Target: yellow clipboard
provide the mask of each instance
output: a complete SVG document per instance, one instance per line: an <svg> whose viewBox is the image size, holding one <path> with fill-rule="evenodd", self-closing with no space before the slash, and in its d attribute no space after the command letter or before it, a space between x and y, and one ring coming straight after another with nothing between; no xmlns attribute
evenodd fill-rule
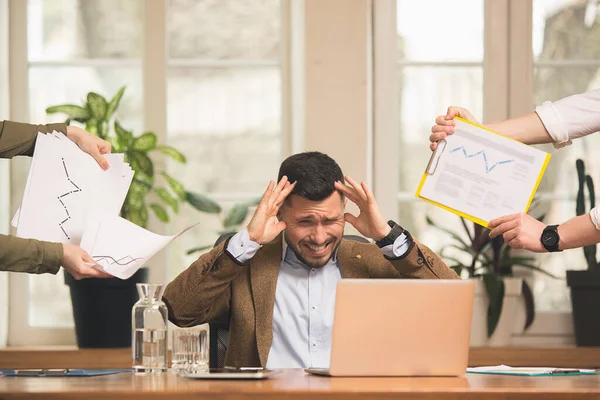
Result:
<svg viewBox="0 0 600 400"><path fill-rule="evenodd" d="M422 196L421 192L428 178L436 173L439 164L444 154L447 147L447 142L444 140L438 142L438 145L432 154L423 175L416 192L416 197L436 206L487 228L489 222L448 206ZM551 157L551 154L547 153L542 165L535 184L532 190L524 212L527 213ZM529 146L499 133L459 117L455 117L455 119L502 137L503 139L510 140L524 146Z"/></svg>

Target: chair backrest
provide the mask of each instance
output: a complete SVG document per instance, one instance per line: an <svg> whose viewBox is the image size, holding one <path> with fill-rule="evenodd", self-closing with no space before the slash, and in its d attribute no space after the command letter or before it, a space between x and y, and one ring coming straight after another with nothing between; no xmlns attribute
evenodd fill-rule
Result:
<svg viewBox="0 0 600 400"><path fill-rule="evenodd" d="M223 368L228 344L229 327L229 323L209 323L209 333L210 351L209 364L210 368ZM344 239L364 243L371 243L368 239L358 235L344 235ZM214 247L215 247L235 234L235 232L227 232L220 235L215 242Z"/></svg>

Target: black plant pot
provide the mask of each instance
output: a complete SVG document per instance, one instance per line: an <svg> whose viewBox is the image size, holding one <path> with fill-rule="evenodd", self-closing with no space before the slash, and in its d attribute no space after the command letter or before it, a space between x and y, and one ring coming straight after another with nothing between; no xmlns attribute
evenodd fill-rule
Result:
<svg viewBox="0 0 600 400"><path fill-rule="evenodd" d="M141 268L130 278L126 280L115 278L102 279L98 278L88 278L80 280L75 280L72 275L65 271L65 284L69 285L76 333L78 348L120 348L131 347L132 334L131 329L132 325L131 318L132 307L139 298L135 284L146 282L148 278L148 268Z"/></svg>
<svg viewBox="0 0 600 400"><path fill-rule="evenodd" d="M566 272L567 280L567 284L571 289L571 296L574 326L576 340L577 346L600 346L600 318L598 318L598 313L600 309L600 271L590 270L570 270Z"/></svg>

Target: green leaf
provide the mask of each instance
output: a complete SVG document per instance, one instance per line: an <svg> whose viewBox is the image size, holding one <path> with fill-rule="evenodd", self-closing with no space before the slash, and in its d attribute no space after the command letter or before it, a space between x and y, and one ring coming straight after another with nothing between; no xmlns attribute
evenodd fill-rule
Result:
<svg viewBox="0 0 600 400"><path fill-rule="evenodd" d="M132 148L144 152L148 152L156 147L157 138L155 134L151 132L144 132L141 136L134 138Z"/></svg>
<svg viewBox="0 0 600 400"><path fill-rule="evenodd" d="M80 121L78 122L83 122L87 121L90 117L90 113L87 109L77 105L65 104L63 105L51 106L46 109L46 113L49 114L62 113L67 115L70 119L74 119Z"/></svg>
<svg viewBox="0 0 600 400"><path fill-rule="evenodd" d="M129 151L130 162L132 169L137 172L141 172L146 175L150 177L154 176L153 163L150 159L145 153L138 151Z"/></svg>
<svg viewBox="0 0 600 400"><path fill-rule="evenodd" d="M249 207L247 203L237 204L231 208L225 217L223 224L225 228L234 227L241 224L246 218L248 214L248 209Z"/></svg>
<svg viewBox="0 0 600 400"><path fill-rule="evenodd" d="M482 276L487 295L488 295L489 303L487 319L488 337L491 337L495 330L502 312L505 288L503 279L502 278L492 274L487 274Z"/></svg>
<svg viewBox="0 0 600 400"><path fill-rule="evenodd" d="M531 326L534 321L535 317L535 306L533 293L530 287L527 282L523 278L522 285L522 295L524 300L526 316L526 322L525 320L524 330L527 330Z"/></svg>
<svg viewBox="0 0 600 400"><path fill-rule="evenodd" d="M93 92L89 92L87 96L87 103L92 116L93 117L99 120L105 119L108 105L106 101L102 96L98 94Z"/></svg>
<svg viewBox="0 0 600 400"><path fill-rule="evenodd" d="M112 136L108 137L106 139L111 145L111 152L114 153L120 153L121 151L121 145L116 137Z"/></svg>
<svg viewBox="0 0 600 400"><path fill-rule="evenodd" d="M164 154L181 163L186 163L186 157L180 152L174 148L169 146L156 146L155 150L159 151Z"/></svg>
<svg viewBox="0 0 600 400"><path fill-rule="evenodd" d="M119 142L122 148L127 149L131 147L133 140L133 133L123 128L118 121L115 121L114 126L116 135Z"/></svg>
<svg viewBox="0 0 600 400"><path fill-rule="evenodd" d="M157 188L156 190L155 188L155 193L166 203L173 209L176 214L179 212L179 201L175 198L172 197L168 191L164 188Z"/></svg>
<svg viewBox="0 0 600 400"><path fill-rule="evenodd" d="M141 227L146 228L148 220L148 212L146 207L139 209L133 209L128 211L125 218L131 222Z"/></svg>
<svg viewBox="0 0 600 400"><path fill-rule="evenodd" d="M189 255L194 253L197 252L203 251L209 249L213 247L212 245L208 245L204 246L193 248L187 251L186 254Z"/></svg>
<svg viewBox="0 0 600 400"><path fill-rule="evenodd" d="M108 126L108 121L104 120L103 120L99 122L98 127L98 136L103 139L107 139L108 135L109 125Z"/></svg>
<svg viewBox="0 0 600 400"><path fill-rule="evenodd" d="M462 265L458 264L456 265L450 267L450 268L455 271L458 276L460 277L463 269L464 267Z"/></svg>
<svg viewBox="0 0 600 400"><path fill-rule="evenodd" d="M135 178L131 185L126 198L124 207L128 210L136 209L139 210L145 206L145 197L148 192L148 187Z"/></svg>
<svg viewBox="0 0 600 400"><path fill-rule="evenodd" d="M180 199L185 201L186 199L186 192L183 186L183 185L166 173L162 171L162 174L166 179L169 185L174 192L179 198Z"/></svg>
<svg viewBox="0 0 600 400"><path fill-rule="evenodd" d="M158 204L154 203L150 204L150 206L151 210L152 209L159 220L163 222L169 222L169 217L167 212L165 208Z"/></svg>
<svg viewBox="0 0 600 400"><path fill-rule="evenodd" d="M98 121L94 118L90 118L87 122L85 128L85 130L92 134L96 136L99 136L98 127Z"/></svg>
<svg viewBox="0 0 600 400"><path fill-rule="evenodd" d="M199 211L207 213L216 214L221 212L221 208L219 204L205 196L201 194L185 191L185 200L191 205Z"/></svg>
<svg viewBox="0 0 600 400"><path fill-rule="evenodd" d="M110 101L107 106L106 113L106 120L110 119L118 107L118 106L126 88L125 86L122 86L116 94Z"/></svg>

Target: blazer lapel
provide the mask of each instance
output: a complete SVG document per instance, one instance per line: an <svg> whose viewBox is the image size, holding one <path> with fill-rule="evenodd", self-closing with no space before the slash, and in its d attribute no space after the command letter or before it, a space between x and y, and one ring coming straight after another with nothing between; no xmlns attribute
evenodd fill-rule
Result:
<svg viewBox="0 0 600 400"><path fill-rule="evenodd" d="M364 264L361 254L355 248L355 243L349 240L342 240L338 249L337 257L341 275L343 279L358 279L362 278L364 279L369 278L368 268Z"/></svg>
<svg viewBox="0 0 600 400"><path fill-rule="evenodd" d="M267 358L272 342L272 326L274 305L279 268L281 263L282 245L282 235L279 235L276 239L262 248L254 257L250 269L252 296L254 304L255 318L255 328L258 354L263 368L266 364Z"/></svg>

